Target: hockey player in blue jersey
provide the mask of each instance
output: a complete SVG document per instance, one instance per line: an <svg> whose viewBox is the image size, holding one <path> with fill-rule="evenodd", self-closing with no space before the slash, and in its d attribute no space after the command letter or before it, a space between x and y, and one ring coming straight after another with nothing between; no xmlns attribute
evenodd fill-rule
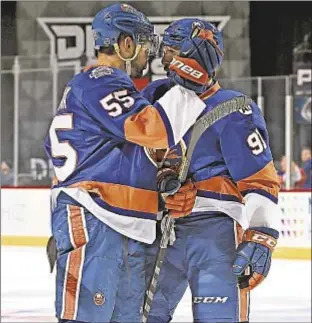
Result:
<svg viewBox="0 0 312 323"><path fill-rule="evenodd" d="M270 267L271 257L279 235L278 230L281 211L277 205L279 182L272 160L267 129L259 107L253 103L225 117L206 130L197 143L191 161L188 176L194 183L198 191L195 205L190 216L175 220L175 242L169 246L162 266L158 285L148 318L149 323L169 322L188 285L192 293L194 322L249 322L249 291L259 285L268 274ZM212 24L196 19L183 19L172 23L165 31L163 39L164 53L162 61L169 78L155 81L148 85L142 92L149 101L153 102L177 83L194 89L206 104L204 113L213 109L217 104L243 94L236 91L222 88L215 77L217 69L222 63L224 49L221 34ZM190 130L178 144L168 152L150 149L150 158L162 166L161 172L165 173L178 172L190 139ZM159 241L156 241L149 249L148 266L152 272ZM175 72L181 69L185 71L183 78Z"/></svg>
<svg viewBox="0 0 312 323"><path fill-rule="evenodd" d="M140 322L145 289L145 246L152 243L156 236L156 218L158 210L157 170L144 151L148 148L168 148L177 144L204 109L205 105L195 92L179 85L175 85L152 105L136 89L130 76L139 77L146 66L148 57L157 50L157 38L152 25L143 14L127 4L116 4L107 7L96 14L92 26L98 58L98 64L75 76L67 85L59 106L50 126L45 142L46 151L54 166L55 178L51 193L52 215L52 232L56 241L57 257L56 300L56 315L60 322ZM182 201L172 198L167 207L177 216L183 216L190 211L195 200L196 190L193 184L189 183L180 188L179 195L186 198Z"/></svg>

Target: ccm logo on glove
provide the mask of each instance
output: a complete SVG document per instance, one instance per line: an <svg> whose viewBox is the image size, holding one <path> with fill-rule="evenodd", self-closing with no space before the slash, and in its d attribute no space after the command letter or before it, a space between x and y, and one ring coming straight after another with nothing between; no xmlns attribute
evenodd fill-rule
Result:
<svg viewBox="0 0 312 323"><path fill-rule="evenodd" d="M254 227L246 230L243 236L243 241L239 245L236 251L236 254L232 268L233 274L237 276L240 289L243 289L249 291L259 285L267 276L270 270L272 254L276 245L279 235L278 231L271 228L263 227Z"/></svg>
<svg viewBox="0 0 312 323"><path fill-rule="evenodd" d="M274 251L274 249L277 243L277 240L270 236L253 230L247 230L243 238L244 241L253 241L261 244L267 247L272 251Z"/></svg>

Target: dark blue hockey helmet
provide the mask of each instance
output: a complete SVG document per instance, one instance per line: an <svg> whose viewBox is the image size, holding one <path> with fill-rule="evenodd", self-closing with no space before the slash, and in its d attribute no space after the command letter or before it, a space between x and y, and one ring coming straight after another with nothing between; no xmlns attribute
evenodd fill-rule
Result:
<svg viewBox="0 0 312 323"><path fill-rule="evenodd" d="M132 37L136 45L147 46L150 55L154 55L157 53L159 46L159 39L158 35L154 34L154 27L145 15L128 4L113 4L99 11L94 18L92 25L95 49L99 49L101 47L105 47L114 46L116 50L116 44L118 47L118 39L121 33L124 33Z"/></svg>
<svg viewBox="0 0 312 323"><path fill-rule="evenodd" d="M188 18L175 21L165 30L163 38L163 46L167 46L172 48L178 50L178 55L173 60L170 65L169 77L178 83L194 90L197 92L202 92L206 90L208 80L214 77L217 68L222 64L224 47L221 32L211 23L195 18ZM179 73L181 74L181 68L186 71L185 78L180 77L175 71L178 67L180 69Z"/></svg>

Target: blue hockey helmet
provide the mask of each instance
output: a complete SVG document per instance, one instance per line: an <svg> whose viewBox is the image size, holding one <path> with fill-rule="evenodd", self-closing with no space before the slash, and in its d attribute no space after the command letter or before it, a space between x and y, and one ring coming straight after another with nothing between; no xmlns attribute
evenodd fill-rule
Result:
<svg viewBox="0 0 312 323"><path fill-rule="evenodd" d="M179 54L170 66L169 77L172 77L176 82L194 90L198 92L204 91L207 87L206 83L210 78L214 77L216 69L222 64L224 47L221 32L211 23L195 18L188 18L184 19L179 19L168 26L164 33L162 45L177 49ZM182 78L173 71L186 62L190 62L192 66L196 66L197 75L204 74L198 78L191 78L189 84L184 83L189 81Z"/></svg>
<svg viewBox="0 0 312 323"><path fill-rule="evenodd" d="M113 4L99 11L94 18L92 25L95 49L99 49L102 47L108 47L113 46L120 57L119 51L118 40L121 33L123 33L131 36L137 47L136 53L130 60L134 59L143 45L148 49L149 55L154 55L157 53L159 46L159 39L158 35L154 34L154 27L145 15L128 4ZM125 61L127 60L121 57Z"/></svg>

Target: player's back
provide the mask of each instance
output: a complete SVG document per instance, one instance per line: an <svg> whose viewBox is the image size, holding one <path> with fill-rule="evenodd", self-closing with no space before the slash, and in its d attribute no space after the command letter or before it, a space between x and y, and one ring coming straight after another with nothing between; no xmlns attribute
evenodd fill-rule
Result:
<svg viewBox="0 0 312 323"><path fill-rule="evenodd" d="M131 81L126 74L118 70L105 66L101 67L76 75L67 85L62 99L52 123L46 141L46 149L56 167L56 174L59 181L56 186L68 186L79 181L90 180L101 182L118 183L122 180L125 185L129 184L139 187L150 188L151 181L146 181L146 177L135 176L131 177L128 171L126 177L122 178L123 169L128 169L127 165L135 168L142 169L149 164L135 154L141 155L144 150L133 144L126 142L123 138L119 128L109 124L110 128L106 127L104 109L108 110L111 116L120 116L131 104L140 105L131 97L127 96L127 90L117 91L123 89L135 90ZM97 110L88 108L97 101L101 103ZM137 158L132 157L133 163L127 164L128 157L134 154ZM112 97L118 93L118 98ZM122 105L117 102L121 100ZM66 149L66 155L63 154Z"/></svg>
<svg viewBox="0 0 312 323"><path fill-rule="evenodd" d="M125 141L119 123L123 123L130 108L139 108L144 102L135 99L135 95L129 96L128 92L136 92L132 81L124 72L107 66L102 66L76 75L67 85L63 97L50 127L45 143L46 150L53 163L57 181L53 186L54 191L61 188L64 192L69 188L77 187L89 191L93 199L100 207L118 214L152 219L157 212L156 167L148 160L142 147ZM114 118L114 123L110 122L109 118Z"/></svg>

